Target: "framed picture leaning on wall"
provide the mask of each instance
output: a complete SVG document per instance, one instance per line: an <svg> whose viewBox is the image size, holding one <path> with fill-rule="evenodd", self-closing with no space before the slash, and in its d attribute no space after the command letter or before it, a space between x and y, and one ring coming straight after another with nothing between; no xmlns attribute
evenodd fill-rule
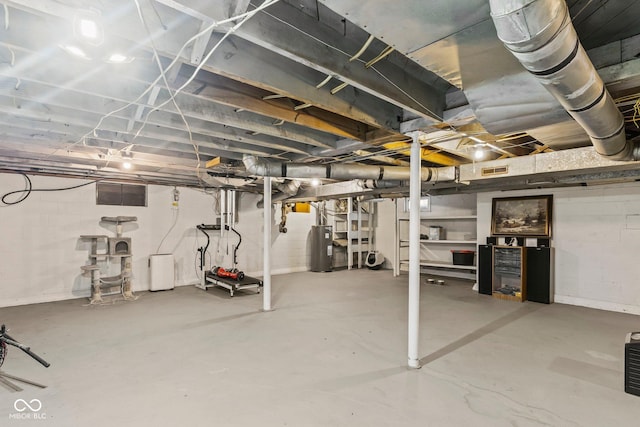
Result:
<svg viewBox="0 0 640 427"><path fill-rule="evenodd" d="M539 237L551 237L552 207L553 195L544 195L542 196L533 196L502 198L493 198L492 209L491 234L494 236L516 236Z"/></svg>

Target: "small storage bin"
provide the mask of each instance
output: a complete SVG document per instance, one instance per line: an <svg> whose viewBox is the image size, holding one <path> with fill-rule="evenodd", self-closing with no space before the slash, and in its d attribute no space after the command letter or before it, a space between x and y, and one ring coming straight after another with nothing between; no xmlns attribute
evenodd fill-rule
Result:
<svg viewBox="0 0 640 427"><path fill-rule="evenodd" d="M453 265L461 265L470 266L474 265L474 261L475 251L469 250L451 250L453 258Z"/></svg>
<svg viewBox="0 0 640 427"><path fill-rule="evenodd" d="M444 240L444 231L442 227L440 226L430 226L429 229L429 240Z"/></svg>

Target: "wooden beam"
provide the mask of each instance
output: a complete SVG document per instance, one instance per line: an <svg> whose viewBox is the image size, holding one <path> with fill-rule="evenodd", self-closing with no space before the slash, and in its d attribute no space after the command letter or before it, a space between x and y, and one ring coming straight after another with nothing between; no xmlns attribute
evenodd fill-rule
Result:
<svg viewBox="0 0 640 427"><path fill-rule="evenodd" d="M278 120L297 124L321 131L344 137L363 141L366 137L367 126L362 123L328 112L322 112L317 109L309 108L295 112L287 102L280 99L263 100L269 93L260 89L224 77L205 73L188 85L184 90L189 93L212 99L216 102L268 116ZM182 74L177 80L177 87L182 86L188 79ZM309 113L313 111L314 115ZM186 74L190 75L187 70Z"/></svg>

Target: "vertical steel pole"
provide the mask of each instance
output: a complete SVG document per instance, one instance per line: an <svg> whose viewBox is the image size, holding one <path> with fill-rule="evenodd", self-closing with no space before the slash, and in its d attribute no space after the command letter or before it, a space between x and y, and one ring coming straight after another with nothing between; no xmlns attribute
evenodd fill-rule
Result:
<svg viewBox="0 0 640 427"><path fill-rule="evenodd" d="M271 235L272 210L271 201L271 177L264 177L264 204L263 208L264 214L264 230L263 234L264 238L263 247L263 311L272 311L271 302Z"/></svg>
<svg viewBox="0 0 640 427"><path fill-rule="evenodd" d="M409 282L408 286L409 290L408 305L408 366L412 368L420 368L419 353L419 325L420 303L420 210L421 184L421 155L419 135L416 131L413 136L410 159L410 205L409 238Z"/></svg>
<svg viewBox="0 0 640 427"><path fill-rule="evenodd" d="M220 203L220 226L221 224L220 233L220 239L222 240L223 239L225 234L226 218L226 212L227 214L226 205L226 201L227 199L226 194L226 190L224 189L220 189L220 195L219 199Z"/></svg>
<svg viewBox="0 0 640 427"><path fill-rule="evenodd" d="M398 203L398 198L396 198L394 202L394 210L395 208L394 217L395 222L394 237L394 243L395 241L394 250L394 259L393 276L395 277L399 276L400 269L399 268L399 251L400 251L399 247L400 243L399 239L400 239L399 229L400 225L399 226Z"/></svg>
<svg viewBox="0 0 640 427"><path fill-rule="evenodd" d="M347 200L348 205L346 218L347 222L347 256L348 270L352 269L353 263L353 243L352 243L354 236L352 224L352 203L353 199L350 197L348 197Z"/></svg>
<svg viewBox="0 0 640 427"><path fill-rule="evenodd" d="M362 267L362 213L361 204L360 200L357 200L357 246L358 268L361 269Z"/></svg>

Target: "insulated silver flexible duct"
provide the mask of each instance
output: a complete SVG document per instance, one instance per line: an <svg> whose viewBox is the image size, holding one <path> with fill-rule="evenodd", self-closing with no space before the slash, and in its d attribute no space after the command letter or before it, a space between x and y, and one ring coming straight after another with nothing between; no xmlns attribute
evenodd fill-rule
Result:
<svg viewBox="0 0 640 427"><path fill-rule="evenodd" d="M245 154L243 160L246 169L249 174L257 176L285 177L294 178L311 178L345 180L363 179L378 180L394 180L398 181L410 179L410 172L408 167L390 166L375 166L355 164L339 164L317 165L269 161ZM443 168L422 168L422 181L438 182L443 181L453 181L455 177L455 167L445 167Z"/></svg>
<svg viewBox="0 0 640 427"><path fill-rule="evenodd" d="M623 117L587 55L579 40L571 19L565 0L490 0L491 14L499 38L528 71L532 73L586 131L598 153L612 160L637 160L639 149L626 140Z"/></svg>

